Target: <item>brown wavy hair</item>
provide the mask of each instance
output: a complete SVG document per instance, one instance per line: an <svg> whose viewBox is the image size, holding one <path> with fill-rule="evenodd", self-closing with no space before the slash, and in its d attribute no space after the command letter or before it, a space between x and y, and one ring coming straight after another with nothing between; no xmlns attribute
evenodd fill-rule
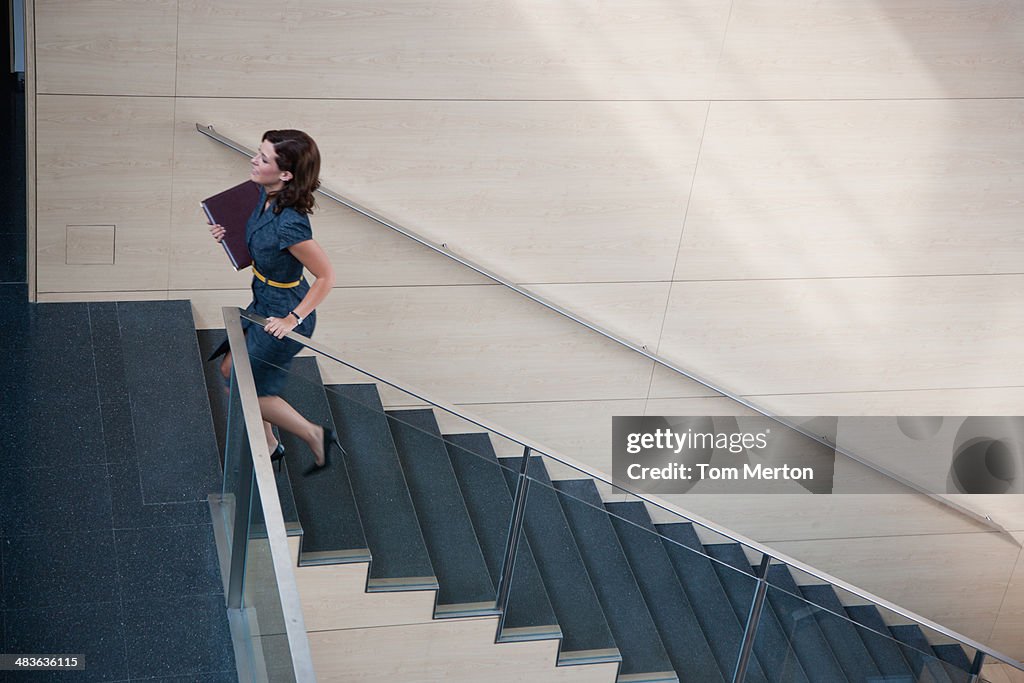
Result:
<svg viewBox="0 0 1024 683"><path fill-rule="evenodd" d="M285 182L284 187L273 196L275 200L273 210L275 214L280 214L284 208L290 207L303 214L311 214L316 203L315 192L320 186L320 154L315 141L307 134L301 131L287 129L265 131L262 140L271 142L274 148L278 169L292 173L292 179Z"/></svg>

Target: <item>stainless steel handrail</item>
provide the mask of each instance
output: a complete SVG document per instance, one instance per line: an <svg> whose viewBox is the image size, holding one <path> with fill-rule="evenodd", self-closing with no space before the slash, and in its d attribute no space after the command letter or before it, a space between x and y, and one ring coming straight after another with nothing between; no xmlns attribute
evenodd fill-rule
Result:
<svg viewBox="0 0 1024 683"><path fill-rule="evenodd" d="M859 455L802 426L774 414L737 394L693 373L662 357L647 350L646 346L636 344L596 324L470 260L451 251L446 244L435 243L352 201L322 186L318 191L324 196L355 211L372 220L448 258L456 261L481 275L610 340L635 352L662 366L723 396L862 465L987 527L1003 534L1019 547L1021 543L1004 527L987 515L983 515L955 501L933 492L905 477ZM204 126L196 122L196 131L246 156L254 156L254 151L214 131L213 125Z"/></svg>
<svg viewBox="0 0 1024 683"><path fill-rule="evenodd" d="M429 396L425 391L406 384L401 384L381 373L365 369L343 358L339 352L300 334L292 332L285 336L299 342L309 349L350 368L361 374L392 387L405 394L524 447L524 452L539 453L565 465L668 512L695 523L725 537L875 604L1016 668L1024 670L1024 664L985 645L880 597L731 530L673 504L614 483L607 475L568 456L557 453L510 430L495 428L473 413ZM239 309L241 317L261 326L266 325L266 318Z"/></svg>
<svg viewBox="0 0 1024 683"><path fill-rule="evenodd" d="M233 360L235 374L255 477L263 509L264 519L285 627L295 680L304 683L315 683L316 678L295 575L274 472L269 457L269 451L263 428L262 418L248 354L240 321L242 312L236 307L223 307L222 311ZM247 516L250 505L248 500L237 502L244 505ZM235 585L240 585L236 577L231 577ZM232 557L238 549L233 547Z"/></svg>

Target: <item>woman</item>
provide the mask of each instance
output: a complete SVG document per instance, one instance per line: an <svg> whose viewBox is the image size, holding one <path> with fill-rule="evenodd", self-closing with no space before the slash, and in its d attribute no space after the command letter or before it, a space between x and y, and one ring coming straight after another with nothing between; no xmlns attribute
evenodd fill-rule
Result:
<svg viewBox="0 0 1024 683"><path fill-rule="evenodd" d="M316 310L334 285L334 270L325 252L313 238L308 216L315 205L314 191L319 187L320 156L316 144L306 133L295 130L272 130L264 133L258 151L251 161L251 180L260 186L260 200L246 224L247 245L253 260L252 301L246 310L268 319L263 329L242 319L271 459L275 461L284 458L284 448L275 437L272 424L305 440L316 460L305 474L321 471L328 465L331 445L340 446L332 429L310 423L279 395L287 379L287 370L302 344L283 337L293 330L307 337L312 336L316 321ZM231 356L225 343L215 356L225 353L220 369L225 378L230 378ZM221 242L225 231L221 225L212 225L209 230L216 241ZM316 278L311 287L303 276L304 268Z"/></svg>

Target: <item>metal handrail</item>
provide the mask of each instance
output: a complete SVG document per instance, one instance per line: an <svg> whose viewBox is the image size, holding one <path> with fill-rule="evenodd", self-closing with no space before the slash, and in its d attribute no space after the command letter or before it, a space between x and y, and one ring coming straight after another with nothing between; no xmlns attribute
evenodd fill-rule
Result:
<svg viewBox="0 0 1024 683"><path fill-rule="evenodd" d="M1024 671L1024 664L966 636L807 564L664 500L614 483L606 474L572 458L555 452L512 431L491 426L481 417L438 399L432 398L424 391L406 384L400 384L382 373L368 370L344 359L339 352L300 334L291 331L286 337L295 340L311 350L350 368L361 374L399 390L405 394L524 447L524 453L539 453L663 510L695 523L764 555L790 566L941 634L1016 668ZM262 326L268 321L264 317L239 309L241 317Z"/></svg>
<svg viewBox="0 0 1024 683"><path fill-rule="evenodd" d="M719 394L870 469L969 518L973 521L1004 534L1018 546L1022 545L1007 529L992 519L939 494L930 491L909 479L859 455L800 425L774 414L734 392L726 389L681 367L669 360L647 350L646 346L634 343L602 327L470 260L451 251L445 243L438 244L322 186L318 193L442 255L570 320L587 328L611 341L627 348L666 368ZM213 125L204 126L196 122L196 131L246 156L255 156L254 151L216 132Z"/></svg>
<svg viewBox="0 0 1024 683"><path fill-rule="evenodd" d="M295 680L304 683L316 683L316 678L295 575L293 569L284 520L266 439L251 366L240 321L240 308L223 306L222 311L233 360L234 371L251 457L251 470L247 465L242 471L254 473L259 493L283 616ZM233 573L230 579L234 595L229 595L236 603L232 607L241 607L241 578ZM246 551L236 545L232 549L233 566L236 557ZM239 501L243 505L246 517L250 508L249 500ZM240 530L243 545L247 535L246 530ZM235 522L237 527L242 527L237 512ZM240 570L244 573L244 564Z"/></svg>

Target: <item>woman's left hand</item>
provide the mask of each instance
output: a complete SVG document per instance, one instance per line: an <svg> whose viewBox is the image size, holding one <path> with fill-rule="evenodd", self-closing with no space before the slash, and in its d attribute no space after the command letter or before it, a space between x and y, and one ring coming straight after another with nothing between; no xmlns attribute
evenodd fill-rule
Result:
<svg viewBox="0 0 1024 683"><path fill-rule="evenodd" d="M298 326L298 322L293 316L289 315L283 318L279 318L271 317L267 318L267 323L264 328L266 332L280 339L293 330Z"/></svg>

